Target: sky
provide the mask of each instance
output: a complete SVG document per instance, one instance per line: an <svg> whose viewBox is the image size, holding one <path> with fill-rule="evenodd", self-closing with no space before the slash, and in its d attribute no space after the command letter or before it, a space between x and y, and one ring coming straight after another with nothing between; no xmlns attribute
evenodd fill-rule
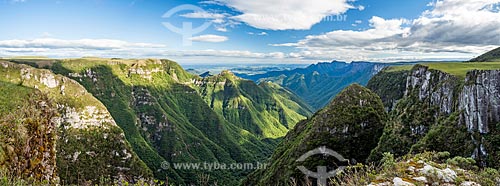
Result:
<svg viewBox="0 0 500 186"><path fill-rule="evenodd" d="M53 58L70 58L90 56L128 58L165 58L174 60L182 64L257 63L311 63L329 61L367 61L382 62L466 60L500 46L500 0L319 0L208 0L202 1L152 0L0 0L0 57L25 56L45 56Z"/></svg>

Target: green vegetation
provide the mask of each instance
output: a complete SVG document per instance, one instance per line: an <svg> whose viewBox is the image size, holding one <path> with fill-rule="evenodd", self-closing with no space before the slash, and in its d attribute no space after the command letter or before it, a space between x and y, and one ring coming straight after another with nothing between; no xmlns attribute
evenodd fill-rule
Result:
<svg viewBox="0 0 500 186"><path fill-rule="evenodd" d="M395 66L391 67L386 67L383 73L379 73L376 75L368 82L367 87L375 93L379 95L382 100L387 111L391 111L399 99L403 98L406 87L406 78L409 74L411 70L407 70L406 71L407 67L413 67L411 66ZM399 70L393 70L397 68Z"/></svg>
<svg viewBox="0 0 500 186"><path fill-rule="evenodd" d="M311 65L306 68L300 68L292 70L278 71L273 71L263 74L250 75L242 76L243 78L250 79L257 82L272 82L286 88L301 98L316 111L324 107L340 92L351 84L356 83L363 85L367 83L377 70L378 68L382 68L385 64L362 62L355 62L351 63L339 62L334 61L330 63L319 63Z"/></svg>
<svg viewBox="0 0 500 186"><path fill-rule="evenodd" d="M413 67L415 65L402 65L398 66L393 66L387 67L382 71L385 72L391 72L406 71L410 71Z"/></svg>
<svg viewBox="0 0 500 186"><path fill-rule="evenodd" d="M368 86L377 93L384 97L383 102L387 105L396 103L393 109L390 109L390 116L378 145L372 152L369 159L371 161L377 161L381 159L384 152L390 152L399 157L411 153L417 153L427 151L448 151L454 156L469 156L477 150L477 143L473 140L482 138L480 134L470 132L467 128L461 121L462 113L458 108L458 97L464 86L465 75L467 71L476 69L487 70L500 68L500 63L426 63L417 65L412 68L412 73L421 68L429 67L428 72L431 73L427 81L426 86L431 87L430 91L435 91L432 97L425 95L430 94L423 92L418 86L414 89L411 88L407 90L401 86L406 84L407 79L403 77L393 78L403 74L411 74L405 70L393 71L392 68L387 69L374 77L370 82ZM489 159L481 161L487 162L488 166L499 167L497 156L498 150L494 144L499 144L497 138L498 132L494 127L482 141L490 154ZM452 94L450 102L436 103L435 100L444 99L448 99L448 94ZM451 113L443 113L443 107L450 109ZM407 91L407 95L403 96L402 91ZM423 95L425 99L421 99Z"/></svg>
<svg viewBox="0 0 500 186"><path fill-rule="evenodd" d="M464 158L459 156L448 159L450 152L424 152L413 155L407 155L397 159L390 153L385 153L382 161L380 165L376 166L372 164L367 165L359 164L347 167L338 175L330 180L330 185L366 185L373 184L390 185L395 184L396 180L399 180L399 183L404 182L418 186L431 185L444 185L448 184L459 185L463 184L472 185L477 184L491 186L500 184L500 174L498 170L489 168L479 169L470 158Z"/></svg>
<svg viewBox="0 0 500 186"><path fill-rule="evenodd" d="M463 81L468 71L478 69L483 70L500 69L500 62L467 62L426 63L388 67L368 81L376 68L371 64L320 64L311 66L308 70L260 78L260 84L236 77L229 70L213 76L201 77L188 73L176 63L168 60L105 59L91 57L87 58L61 60L30 58L0 60L0 125L0 184L50 183L60 178L60 184L106 184L137 183L154 184L151 177L177 185L192 184L237 185L243 179L243 185L300 185L310 183L296 167L302 164L311 170L317 166L331 163L346 164L333 158L311 157L304 162L295 161L307 151L323 146L336 151L348 159L351 166L342 174L330 182L335 185L347 185L391 183L397 178L404 182L425 185L414 177L425 177L430 184L446 182L435 174L422 175L421 171L406 171L412 167L416 170L431 165L438 172L450 168L458 175L446 183L460 184L470 181L487 185L498 184L499 171L478 166L500 167L500 123L490 124L488 133L471 132L463 123L462 113L458 108L460 92L468 84ZM224 170L208 172L204 170L175 170L171 167L161 167L162 163L201 163L205 162L236 163L261 162L270 157L267 170L257 170L244 179L250 170ZM32 152L48 152L52 156L40 158L39 153L21 160L14 158L26 155L26 149ZM489 155L465 159L478 152L479 142ZM416 84L426 81L425 86L430 90L423 90L424 84L413 87L405 87L409 80L415 80ZM311 111L320 107L338 93L328 105L312 116ZM368 82L368 89L356 84L346 87L346 82ZM30 140L41 146L26 146L27 135L36 136ZM63 118L57 126L49 118ZM348 73L341 76L330 76L325 73ZM431 154L427 151L447 151ZM85 118L98 123L84 122ZM50 167L40 167L41 163ZM11 176L5 172L15 172Z"/></svg>
<svg viewBox="0 0 500 186"><path fill-rule="evenodd" d="M1 110L0 115L2 119L10 119L12 114L19 118L13 121L29 121L29 117L18 113L18 108L25 108L21 105L28 103L32 106L38 105L28 101L32 96L32 92L41 92L49 98L53 104L43 106L58 111L53 120L58 122L58 126L54 126L54 134L57 130L57 148L39 147L43 149L51 149L56 150L56 155L57 168L54 166L51 174L61 178L60 183L67 184L99 183L99 176L110 177L112 181L120 175L126 175L125 180L131 181L141 178L147 179L151 177L151 172L132 150L123 135L123 131L116 125L103 104L89 93L78 83L68 78L54 74L48 70L37 69L24 65L16 64L0 60L0 91ZM9 127L12 133L25 133L25 129ZM32 134L32 140L40 140L45 139ZM50 125L44 124L42 128ZM40 122L45 120L35 119ZM95 123L93 119L100 121ZM65 121L72 121L66 124ZM11 162L6 165L13 165ZM86 162L81 165L81 161ZM18 134L16 136L23 137Z"/></svg>
<svg viewBox="0 0 500 186"><path fill-rule="evenodd" d="M0 117L4 114L8 114L8 113L13 111L25 101L29 94L30 94L35 90L30 88L7 82L4 82L0 81L0 103L2 103L0 106ZM13 96L13 95L17 95L18 96Z"/></svg>
<svg viewBox="0 0 500 186"><path fill-rule="evenodd" d="M427 66L431 69L437 70L451 74L461 79L464 79L468 71L475 70L500 70L500 62L433 62L425 63L418 63L421 65ZM388 68L384 72L390 72L407 71L412 69L414 65L406 65L402 66L392 66Z"/></svg>
<svg viewBox="0 0 500 186"><path fill-rule="evenodd" d="M0 148L5 150L0 155L0 172L9 173L6 175L0 175L8 179L20 179L32 184L39 183L49 183L53 184L57 183L56 164L56 135L57 131L54 119L57 115L54 104L46 95L38 93L29 94L29 99L17 108L4 116L0 120Z"/></svg>
<svg viewBox="0 0 500 186"><path fill-rule="evenodd" d="M493 50L481 55L476 58L470 60L470 62L491 62L493 61L500 62L500 47Z"/></svg>
<svg viewBox="0 0 500 186"><path fill-rule="evenodd" d="M332 157L326 158L314 156L309 158L304 162L296 162L297 159L308 151L324 146L339 153L348 159L355 161L364 162L373 148L377 145L377 140L382 133L386 116L382 102L378 96L367 89L355 83L344 90L338 95L334 99L326 108L318 112L308 120L304 120L297 124L293 130L289 132L283 141L276 150L269 161L270 165L267 169L254 172L245 179L244 185L271 185L276 184L287 185L291 177L299 185L307 184L303 180L304 175L295 167L303 165L309 168L314 168L318 165L324 165L332 162L343 163Z"/></svg>
<svg viewBox="0 0 500 186"><path fill-rule="evenodd" d="M251 81L238 78L228 71L225 71L220 74L215 76L210 76L200 80L195 87L208 105L217 113L222 116L228 121L260 137L276 139L284 136L288 130L294 126L299 121L311 115L310 108L298 98L288 91L273 83L262 83L258 85Z"/></svg>
<svg viewBox="0 0 500 186"><path fill-rule="evenodd" d="M427 66L432 69L438 70L451 74L460 78L460 79L464 79L468 71L473 70L500 70L500 62L466 62L468 63L460 62L447 62L445 63L424 63L421 65Z"/></svg>
<svg viewBox="0 0 500 186"><path fill-rule="evenodd" d="M133 60L88 58L59 60L44 64L46 68L77 81L105 105L116 122L123 130L126 138L139 158L152 170L156 178L162 180L168 179L171 184L196 184L199 180L195 175L206 173L202 170L175 170L170 167L164 169L160 166L164 161L174 163L220 162L225 163L262 161L270 154L280 138L284 136L289 127L293 127L298 121L310 115L310 111L300 99L276 85L257 85L252 82L239 79L228 73L222 74L216 79L205 79L189 74L176 63L168 60ZM210 172L208 182L229 185L235 185L250 170L223 170ZM68 169L60 172L76 175L89 173L89 179L94 174L83 170ZM26 59L25 64L40 65L39 61ZM91 138L99 134L81 132ZM76 145L74 149L61 149L62 152L81 148ZM108 172L107 168L101 168L98 172ZM114 146L111 144L102 144L106 147ZM83 155L82 159L91 158Z"/></svg>

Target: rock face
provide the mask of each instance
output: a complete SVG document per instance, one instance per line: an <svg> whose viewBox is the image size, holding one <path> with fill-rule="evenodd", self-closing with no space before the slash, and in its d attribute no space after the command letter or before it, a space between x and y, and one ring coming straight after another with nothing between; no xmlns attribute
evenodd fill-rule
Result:
<svg viewBox="0 0 500 186"><path fill-rule="evenodd" d="M285 185L294 179L299 185L305 184L304 179L304 174L297 169L298 166L304 166L310 168L309 170L315 171L316 166L329 166L333 168L340 163L347 163L327 155L322 156L318 155L308 158L303 162L296 162L297 159L311 150L323 147L333 150L340 154L354 164L357 162L364 162L370 153L371 149L377 146L377 141L381 135L387 117L382 102L378 96L369 90L359 85L355 84L345 89L325 108L315 114L309 119L298 123L293 130L288 133L283 142L277 149L269 161L270 166L267 169L259 170L248 176L248 178L243 185Z"/></svg>
<svg viewBox="0 0 500 186"><path fill-rule="evenodd" d="M278 89L257 84L237 78L229 72L222 72L220 76L203 78L189 73L176 63L168 60L156 60L77 59L60 61L51 67L54 72L68 76L77 81L102 102L124 132L127 139L137 154L154 173L155 178L161 180L169 179L169 184L180 185L197 185L199 180L198 175L211 177L209 182L220 185L236 185L243 176L248 174L249 170L223 170L209 172L197 169L177 170L172 166L161 166L167 163L181 163L218 162L227 164L240 162L244 163L262 161L269 155L280 137L284 136L288 128L301 119L305 119L307 114L298 113L304 110L286 94L277 93ZM82 151L78 157L87 154Z"/></svg>
<svg viewBox="0 0 500 186"><path fill-rule="evenodd" d="M460 95L459 109L464 111L462 119L470 132L478 132L482 134L486 134L490 131L489 126L500 122L500 70L494 70L486 71L484 70L473 70L468 73L466 77L465 84Z"/></svg>
<svg viewBox="0 0 500 186"><path fill-rule="evenodd" d="M500 121L500 70L473 70L468 72L464 80L450 74L421 65L415 65L406 78L406 90L391 115L394 124L388 125L390 131L384 134L381 141L386 150L402 148L389 145L395 143L389 141L400 140L398 144L407 144L410 148L401 152L403 155L411 150L421 151L425 150L448 151L459 153L453 155L472 156L482 165L499 166L494 157L498 150L495 138L498 134L497 125ZM450 143L436 142L442 146L430 144L436 137L435 135L448 136ZM450 144L461 141L464 147L472 145L474 147L457 150L458 147ZM378 93L383 92L384 87L375 87ZM383 148L380 144L378 148Z"/></svg>
<svg viewBox="0 0 500 186"><path fill-rule="evenodd" d="M439 107L439 111L448 115L452 113L454 108L454 102L453 100L455 92L454 92L456 85L457 87L458 78L446 73L440 71L434 70L429 70L427 66L416 65L409 76L407 78L406 83L406 87L405 96L410 96L410 94L416 94L419 100L423 101L429 98L430 104L435 105Z"/></svg>
<svg viewBox="0 0 500 186"><path fill-rule="evenodd" d="M457 110L456 108L458 104L458 110L463 112L461 120L467 127L470 132L478 132L485 135L489 132L488 125L495 124L500 121L500 70L473 70L467 73L463 88L459 88L463 86L457 83L461 81L456 77L451 75L437 70L429 70L428 67L417 65L407 79L407 86L405 96L410 96L412 91L417 91L418 98L421 102L430 97L430 104L439 107L439 111L448 115Z"/></svg>
<svg viewBox="0 0 500 186"><path fill-rule="evenodd" d="M55 74L48 70L40 69L36 69L25 65L21 65L3 61L0 62L4 68L0 68L0 73L5 76L0 77L0 81L17 84L38 90L47 94L54 102L54 106L59 115L53 118L58 130L57 147L57 165L62 184L79 184L90 181L98 184L100 176L108 177L110 179L119 179L121 176L130 181L141 178L148 178L152 176L150 171L138 157L133 152L122 131L117 125L114 119L103 104L89 93L78 82L63 76ZM85 75L91 77L96 78L92 72L88 71Z"/></svg>

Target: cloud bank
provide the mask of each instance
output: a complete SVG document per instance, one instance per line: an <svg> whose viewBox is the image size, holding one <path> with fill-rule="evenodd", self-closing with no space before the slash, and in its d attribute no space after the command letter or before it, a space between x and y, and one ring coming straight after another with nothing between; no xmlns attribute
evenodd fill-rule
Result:
<svg viewBox="0 0 500 186"><path fill-rule="evenodd" d="M294 43L271 44L274 46L295 47L301 51L289 55L300 58L316 58L320 59L333 58L350 61L355 60L423 60L433 58L448 58L452 56L456 58L468 58L475 54L479 54L492 49L500 45L500 17L499 6L500 0L442 0L429 4L432 8L424 12L417 18L413 20L399 19L386 19L375 16L369 20L370 28L362 31L346 30L338 30L319 35L311 35Z"/></svg>

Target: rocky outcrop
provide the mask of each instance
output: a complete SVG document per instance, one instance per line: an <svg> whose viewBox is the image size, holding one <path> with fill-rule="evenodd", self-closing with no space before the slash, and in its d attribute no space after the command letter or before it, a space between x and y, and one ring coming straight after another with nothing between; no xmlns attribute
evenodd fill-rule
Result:
<svg viewBox="0 0 500 186"><path fill-rule="evenodd" d="M467 127L470 132L478 132L482 134L490 132L489 125L500 122L500 70L494 70L487 71L483 70L475 70L469 72L466 77L464 86L460 95L460 102L459 106L460 110L463 110L462 121Z"/></svg>
<svg viewBox="0 0 500 186"><path fill-rule="evenodd" d="M454 155L469 156L475 158L480 165L486 166L490 164L499 165L491 158L498 150L493 136L498 134L497 125L500 121L500 70L470 70L463 79L439 70L435 70L423 65L415 65L406 78L406 89L403 97L393 112L395 114L393 118L396 127L389 129L394 133L387 133L386 137L393 136L385 141L381 140L381 144L391 144L390 140L399 139L411 146L413 150L420 150L451 151L459 154ZM378 82L384 80L379 73L376 77L376 82L372 82L374 88L379 94L398 89L391 87L384 87L385 84ZM445 143L434 141L437 135L449 135L454 138ZM437 131L452 133L453 134L436 134ZM395 147L388 147L384 150L399 149ZM463 143L462 147L455 146L458 143ZM389 74L395 72L384 72L382 74ZM457 148L464 148L459 152ZM409 149L402 153L408 153Z"/></svg>
<svg viewBox="0 0 500 186"><path fill-rule="evenodd" d="M54 108L59 114L52 119L56 125L58 132L57 143L57 159L58 173L63 184L79 184L87 181L98 182L99 176L104 176L113 179L117 179L124 176L130 181L141 176L146 177L151 177L150 171L138 157L133 152L122 131L104 105L98 100L76 81L60 75L57 75L48 70L40 69L36 69L29 66L0 61L4 68L0 68L1 74L7 74L3 77L0 77L0 81L5 81L36 89L47 94L54 103ZM78 73L71 74L76 77L89 77L93 82L97 81L97 74L89 69L80 74Z"/></svg>
<svg viewBox="0 0 500 186"><path fill-rule="evenodd" d="M60 111L61 116L55 119L59 127L63 123L69 123L70 125L64 127L68 127L80 129L99 127L106 129L108 129L112 126L116 126L115 122L107 110L100 109L95 106L86 106L81 109L76 109L73 107L69 107L61 104L57 106Z"/></svg>
<svg viewBox="0 0 500 186"><path fill-rule="evenodd" d="M453 97L455 93L455 87L457 86L458 78L447 73L435 70L430 70L428 67L420 65L416 65L409 76L407 78L406 82L406 87L405 96L410 96L410 94L416 94L419 100L422 101L428 100L429 104L434 105L439 107L439 111L448 115L454 111L454 104Z"/></svg>
<svg viewBox="0 0 500 186"><path fill-rule="evenodd" d="M136 74L143 78L151 80L153 75L153 74L161 72L163 72L163 70L159 68L147 69L142 68L138 67L136 68L130 68L129 71L129 76L133 75L131 74ZM174 72L173 77L176 77L176 75Z"/></svg>

